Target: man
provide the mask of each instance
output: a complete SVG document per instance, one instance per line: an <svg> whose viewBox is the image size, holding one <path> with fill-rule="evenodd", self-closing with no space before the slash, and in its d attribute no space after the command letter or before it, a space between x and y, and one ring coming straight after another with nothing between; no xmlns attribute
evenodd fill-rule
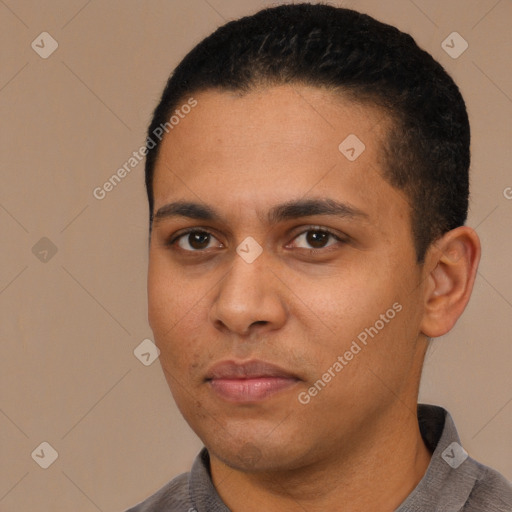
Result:
<svg viewBox="0 0 512 512"><path fill-rule="evenodd" d="M169 80L148 131L146 181L150 210L150 236L148 281L149 317L164 373L181 413L205 445L189 473L180 476L131 511L139 511L403 511L512 511L512 487L501 475L466 456L449 413L439 407L416 404L422 366L429 341L450 331L469 301L480 256L480 242L474 230L464 225L468 208L469 126L464 102L456 85L443 69L407 35L358 12L324 5L297 4L276 7L227 24L196 46L181 62Z"/></svg>

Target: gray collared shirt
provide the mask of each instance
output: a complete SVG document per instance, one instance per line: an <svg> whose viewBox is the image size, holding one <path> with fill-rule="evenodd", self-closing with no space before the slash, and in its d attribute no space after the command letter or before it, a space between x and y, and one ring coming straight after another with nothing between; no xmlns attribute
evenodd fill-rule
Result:
<svg viewBox="0 0 512 512"><path fill-rule="evenodd" d="M416 487L395 512L512 512L512 485L499 473L469 457L462 447L453 420L448 412L442 408L432 405L418 404L418 419L421 433L426 444L433 452L432 458L425 474ZM125 512L230 512L217 493L210 477L208 451L204 448L197 456L189 473L185 473L175 478L149 498Z"/></svg>

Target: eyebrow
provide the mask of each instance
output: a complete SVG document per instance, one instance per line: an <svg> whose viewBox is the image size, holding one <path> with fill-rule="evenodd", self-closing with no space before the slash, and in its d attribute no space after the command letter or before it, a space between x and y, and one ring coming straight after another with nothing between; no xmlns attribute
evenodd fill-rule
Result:
<svg viewBox="0 0 512 512"><path fill-rule="evenodd" d="M369 219L367 213L349 204L328 198L315 199L306 199L292 200L275 206L268 212L267 219L268 223L272 225L283 221L318 215L331 216L335 216L347 219ZM163 206L158 209L153 218L154 223L158 223L162 220L177 217L184 217L198 220L219 221L224 221L223 217L212 207L208 205L194 202L184 201L177 201Z"/></svg>

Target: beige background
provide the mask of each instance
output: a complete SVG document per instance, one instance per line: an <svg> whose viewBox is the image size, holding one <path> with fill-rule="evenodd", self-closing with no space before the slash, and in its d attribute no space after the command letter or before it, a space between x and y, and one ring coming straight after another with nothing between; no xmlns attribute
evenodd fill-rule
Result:
<svg viewBox="0 0 512 512"><path fill-rule="evenodd" d="M143 144L146 127L168 75L187 50L225 21L253 12L273 2L250 0L55 1L0 0L0 166L0 228L2 233L0 276L0 432L0 511L120 511L146 497L178 473L188 469L201 444L189 430L173 404L158 363L145 367L132 353L144 338L152 338L146 315L147 215L142 162L103 200L94 199L92 189L103 184ZM452 412L468 453L512 478L512 383L510 378L512 313L512 199L511 149L512 81L512 3L508 0L395 0L356 0L342 4L359 9L412 34L455 77L467 101L473 131L472 198L469 224L476 228L485 247L472 301L454 331L435 342L426 362L420 400L444 405ZM459 32L470 46L457 60L449 57L440 44L452 31ZM60 46L44 60L30 46L42 31L48 31ZM45 471L30 455L45 440L58 452L58 459ZM44 262L31 249L43 237L50 239L58 251Z"/></svg>

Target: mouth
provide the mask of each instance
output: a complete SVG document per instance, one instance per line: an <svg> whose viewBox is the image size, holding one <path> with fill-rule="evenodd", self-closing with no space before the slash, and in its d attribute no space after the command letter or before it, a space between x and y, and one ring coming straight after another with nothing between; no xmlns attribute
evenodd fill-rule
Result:
<svg viewBox="0 0 512 512"><path fill-rule="evenodd" d="M215 394L227 401L243 403L258 402L269 398L292 387L301 380L295 375L273 364L257 360L252 360L246 362L224 361L215 365L207 372L206 380Z"/></svg>

